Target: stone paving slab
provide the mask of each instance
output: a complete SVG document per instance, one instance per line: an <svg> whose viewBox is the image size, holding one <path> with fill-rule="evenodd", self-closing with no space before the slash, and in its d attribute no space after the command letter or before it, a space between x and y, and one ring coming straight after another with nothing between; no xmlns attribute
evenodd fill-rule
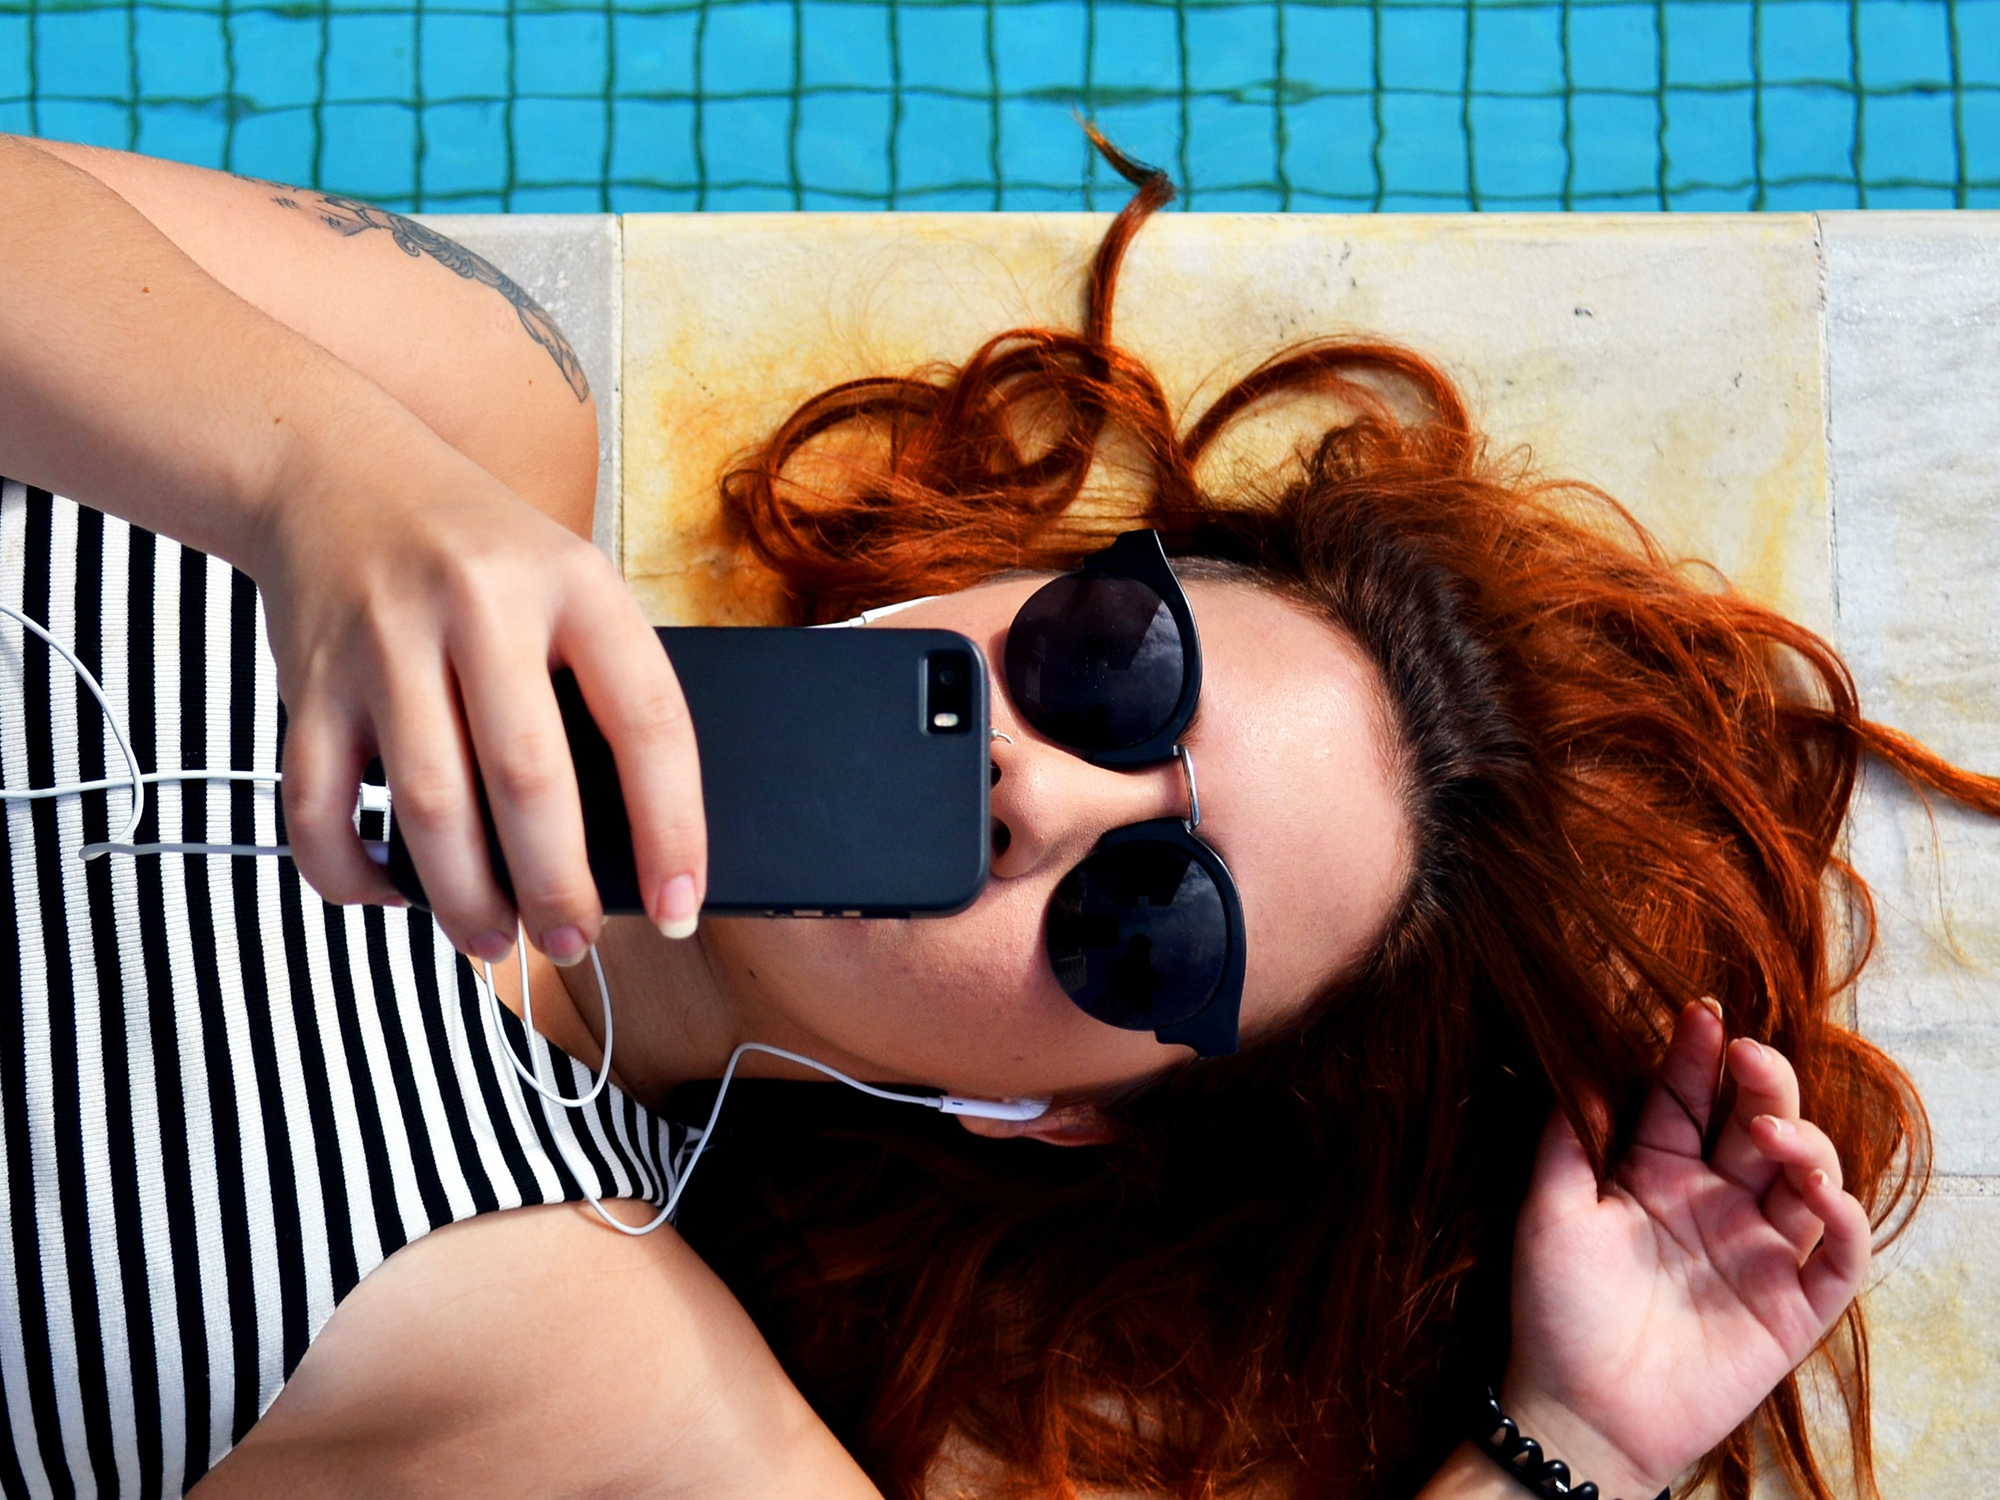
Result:
<svg viewBox="0 0 2000 1500"><path fill-rule="evenodd" d="M2000 1482L2000 1185L1991 1179L1947 1178L1938 1181L1907 1235L1881 1255L1870 1299L1872 1364L1878 1475L1886 1500L1988 1500Z"/></svg>
<svg viewBox="0 0 2000 1500"><path fill-rule="evenodd" d="M1833 622L1823 462L1818 252L1809 216L1166 216L1145 227L1129 256L1118 305L1117 338L1152 363L1179 408L1198 407L1279 346L1316 335L1371 331L1439 358L1464 385L1486 430L1503 446L1528 444L1546 471L1595 481L1625 501L1678 552L1714 560L1745 589L1823 630ZM1105 217L1017 215L626 216L626 571L658 622L758 619L766 605L727 579L730 553L716 523L715 486L726 465L811 394L843 379L962 359L986 337L1019 324L1078 325L1084 272Z"/></svg>
<svg viewBox="0 0 2000 1500"><path fill-rule="evenodd" d="M2000 384L2000 214L1827 214L1829 457L1837 538L1838 643L1856 676L1865 711L1916 736L1968 769L2000 775ZM1932 815L1892 777L1870 774L1851 825L1852 857L1877 893L1880 944L1856 994L1859 1026L1912 1070L1934 1118L1940 1172L2000 1176L2000 841L1993 823L1943 806Z"/></svg>
<svg viewBox="0 0 2000 1500"><path fill-rule="evenodd" d="M423 215L420 220L485 257L522 286L554 317L580 358L598 406L599 462L594 541L617 561L622 454L620 441L622 354L620 223L615 215L469 215Z"/></svg>

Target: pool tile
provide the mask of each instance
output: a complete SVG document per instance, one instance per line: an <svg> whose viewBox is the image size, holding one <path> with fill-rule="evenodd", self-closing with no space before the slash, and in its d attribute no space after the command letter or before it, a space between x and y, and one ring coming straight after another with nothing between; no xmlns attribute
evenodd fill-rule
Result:
<svg viewBox="0 0 2000 1500"><path fill-rule="evenodd" d="M317 115L323 143L320 171L316 180L328 190L398 209L410 209L415 192L416 120L414 112L399 102L329 103Z"/></svg>
<svg viewBox="0 0 2000 1500"><path fill-rule="evenodd" d="M1188 83L1195 92L1209 91L1236 99L1251 100L1266 92L1251 80L1275 79L1279 73L1281 19L1277 8L1206 9L1189 7L1180 12Z"/></svg>
<svg viewBox="0 0 2000 1500"><path fill-rule="evenodd" d="M1651 96L1615 94L1579 95L1571 103L1570 149L1573 157L1571 187L1578 201L1598 197L1612 198L1631 208L1660 207L1658 136L1661 110Z"/></svg>
<svg viewBox="0 0 2000 1500"><path fill-rule="evenodd" d="M581 203L566 203L561 207L567 212L597 207L597 178L603 162L607 112L601 100L579 98L517 99L512 120L514 187L580 186L588 193ZM541 211L554 211L551 204Z"/></svg>
<svg viewBox="0 0 2000 1500"><path fill-rule="evenodd" d="M1099 103L1172 91L1188 66L1175 10L1150 3L1129 4L1114 0L1099 0L1090 13L1095 23L1090 25L1089 83Z"/></svg>
<svg viewBox="0 0 2000 1500"><path fill-rule="evenodd" d="M1825 215L1828 288L1829 460L1838 546L1839 644L1856 676L1864 711L1915 736L1968 769L2000 775L2000 408L1992 398L1991 372L2000 362L2000 214ZM1919 802L1886 775L1869 776L1852 825L1853 859L1877 892L1879 951L1860 982L1856 1008L1863 1031L1911 1069L1933 1115L1941 1171L2000 1175L2000 906L2000 825L1939 806L1934 827Z"/></svg>
<svg viewBox="0 0 2000 1500"><path fill-rule="evenodd" d="M803 0L800 11L802 82L807 91L828 86L873 88L886 91L895 76L888 11L823 0Z"/></svg>
<svg viewBox="0 0 2000 1500"><path fill-rule="evenodd" d="M1372 12L1358 7L1300 7L1290 7L1284 13L1286 74L1304 83L1316 94L1334 92L1370 97L1374 86L1375 24Z"/></svg>
<svg viewBox="0 0 2000 1500"><path fill-rule="evenodd" d="M1383 95L1380 108L1384 134L1377 153L1381 162L1387 209L1421 210L1471 209L1467 143L1460 125L1463 107L1458 99L1441 93L1388 92Z"/></svg>
<svg viewBox="0 0 2000 1500"><path fill-rule="evenodd" d="M617 99L613 102L611 172L615 193L624 188L658 188L686 190L690 196L686 206L693 207L692 194L701 174L696 152L697 110L692 100ZM655 207L633 203L632 207Z"/></svg>
<svg viewBox="0 0 2000 1500"><path fill-rule="evenodd" d="M1800 217L1343 218L1184 215L1160 218L1137 241L1121 291L1120 339L1155 363L1175 403L1195 402L1281 344L1322 332L1375 330L1437 356L1464 382L1481 420L1501 445L1529 444L1547 470L1595 481L1628 502L1677 552L1714 560L1745 589L1824 631L1834 621L1822 438L1819 268L1811 219ZM716 485L729 460L770 431L800 400L844 378L961 358L987 335L1027 322L1075 325L1083 269L1106 220L1089 216L824 216L805 221L780 215L728 219L634 215L626 218L626 572L659 623L763 619L770 600L731 578L732 552L717 520Z"/></svg>
<svg viewBox="0 0 2000 1500"><path fill-rule="evenodd" d="M506 152L507 113L503 105L490 101L461 100L431 104L422 113L424 156L422 161L424 205L443 204L454 207L471 195L503 195L507 185Z"/></svg>
<svg viewBox="0 0 2000 1500"><path fill-rule="evenodd" d="M1475 93L1543 97L1560 96L1564 86L1563 57L1564 8L1554 4L1480 8L1474 14L1472 85Z"/></svg>
<svg viewBox="0 0 2000 1500"><path fill-rule="evenodd" d="M1287 111L1288 138L1284 164L1296 194L1355 200L1353 208L1366 208L1372 201L1378 184L1373 160L1376 128L1372 100L1364 94L1324 94L1291 106ZM1296 196L1293 207L1323 209L1326 205L1314 197Z"/></svg>
<svg viewBox="0 0 2000 1500"><path fill-rule="evenodd" d="M606 15L573 12L531 13L524 10L512 18L514 55L514 86L523 102L536 95L583 99L601 108L601 96L611 88L612 63L607 47L609 28Z"/></svg>
<svg viewBox="0 0 2000 1500"><path fill-rule="evenodd" d="M1564 110L1560 97L1475 97L1468 108L1468 128L1477 180L1483 201L1490 205L1498 201L1525 208L1527 199L1543 200L1534 206L1559 207L1567 170L1567 157L1563 146Z"/></svg>
<svg viewBox="0 0 2000 1500"><path fill-rule="evenodd" d="M794 12L790 6L773 0L746 0L712 9L700 34L700 76L703 89L718 97L740 94L784 95L793 84L794 45L793 38Z"/></svg>
<svg viewBox="0 0 2000 1500"><path fill-rule="evenodd" d="M620 313L621 281L619 221L612 215L568 214L562 216L468 214L423 216L422 221L488 259L526 289L558 322L584 365L598 408L600 455L594 539L615 560L618 555L621 450L617 438L621 408Z"/></svg>
<svg viewBox="0 0 2000 1500"><path fill-rule="evenodd" d="M983 6L956 4L928 4L898 8L894 22L894 67L901 89L919 91L931 90L969 96L983 95L990 82L985 63L987 12ZM883 78L868 80L872 86L881 87L890 80Z"/></svg>
<svg viewBox="0 0 2000 1500"><path fill-rule="evenodd" d="M977 194L965 206L990 205L992 188L991 113L986 101L919 92L905 94L896 133L892 172L899 205L908 194L957 191ZM877 137L866 144L874 148L883 137Z"/></svg>
<svg viewBox="0 0 2000 1500"><path fill-rule="evenodd" d="M1579 92L1608 91L1650 97L1658 87L1659 13L1653 4L1592 4L1571 8L1568 17L1568 57L1571 83Z"/></svg>
<svg viewBox="0 0 2000 1500"><path fill-rule="evenodd" d="M703 14L694 10L634 11L613 11L613 45L618 59L613 92L616 99L667 94L689 100L695 93L695 46Z"/></svg>

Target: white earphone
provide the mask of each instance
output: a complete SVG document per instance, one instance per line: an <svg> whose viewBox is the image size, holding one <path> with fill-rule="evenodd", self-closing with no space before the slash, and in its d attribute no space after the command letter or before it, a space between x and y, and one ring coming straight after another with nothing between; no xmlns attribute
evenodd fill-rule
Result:
<svg viewBox="0 0 2000 1500"><path fill-rule="evenodd" d="M906 1094L868 1084L838 1069L801 1054L764 1043L748 1042L738 1045L730 1055L705 1124L690 1136L692 1151L683 1164L677 1163L667 1198L654 1217L642 1226L628 1226L607 1213L598 1197L586 1194L586 1199L604 1222L621 1233L634 1236L651 1233L671 1218L710 1140L741 1059L748 1053L761 1053L802 1065L874 1098L935 1109L948 1114L1003 1121L1026 1122L1040 1118L1052 1106L1049 1099L978 1100L951 1095ZM584 1108L601 1094L610 1073L614 1036L613 1013L601 964L594 945L589 951L599 991L604 1038L602 1063L588 1091L572 1098L543 1085L539 1078L539 1053L532 1067L524 1066L500 1030L500 1006L490 964L482 963L485 981L485 1013L520 1082L541 1100L545 1111L550 1104L570 1109ZM533 1026L524 932L517 926L517 950L522 997L522 1019L531 1039L541 1039Z"/></svg>
<svg viewBox="0 0 2000 1500"><path fill-rule="evenodd" d="M106 701L102 685L77 656L31 617L1 602L0 613L20 623L62 657L97 702L127 767L127 775L23 790L0 789L0 801L33 800L94 791L128 790L132 807L117 839L83 845L78 854L86 861L107 854L215 854L235 856L289 856L289 846L194 843L132 843L143 814L146 783L219 780L280 784L283 776L276 772L185 770L140 773L138 758ZM691 1136L692 1154L676 1168L666 1202L651 1221L635 1229L609 1215L598 1197L586 1194L587 1200L609 1226L631 1236L648 1233L669 1221L710 1138L740 1060L747 1052L763 1053L805 1066L872 1097L935 1109L948 1114L1023 1123L1040 1118L1051 1106L1047 1099L978 1100L951 1095L904 1094L865 1083L809 1057L766 1044L747 1041L732 1051L705 1126ZM614 1037L613 1013L601 964L594 944L589 951L600 995L604 1056L589 1091L571 1098L545 1086L539 1080L539 1056L533 1067L524 1067L500 1029L498 1000L490 964L482 963L485 980L485 1014L521 1085L549 1104L577 1110L599 1098L611 1073ZM523 1021L530 1037L548 1043L535 1032L527 973L525 934L518 928ZM358 806L361 811L388 811L388 788L362 786ZM379 845L368 850L380 862Z"/></svg>

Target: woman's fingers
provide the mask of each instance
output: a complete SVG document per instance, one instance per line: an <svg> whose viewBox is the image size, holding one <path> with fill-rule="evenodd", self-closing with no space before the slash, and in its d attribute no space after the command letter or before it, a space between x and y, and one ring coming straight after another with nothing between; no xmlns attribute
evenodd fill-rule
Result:
<svg viewBox="0 0 2000 1500"><path fill-rule="evenodd" d="M454 634L454 657L467 726L520 917L532 941L560 965L579 961L597 937L602 917L597 890L589 868L574 766L550 678L548 638L538 630L521 636L501 620L481 622L477 618Z"/></svg>
<svg viewBox="0 0 2000 1500"><path fill-rule="evenodd" d="M1725 1034L1720 1008L1711 1000L1691 1003L1678 1016L1674 1035L1661 1067L1660 1079L1646 1101L1635 1138L1638 1145L1689 1157L1699 1157L1716 1094Z"/></svg>
<svg viewBox="0 0 2000 1500"><path fill-rule="evenodd" d="M670 938L691 936L706 888L706 832L697 744L685 700L666 653L629 593L621 587L587 595L565 616L558 644L577 679L586 704L612 750L629 819L637 877L648 917Z"/></svg>
<svg viewBox="0 0 2000 1500"><path fill-rule="evenodd" d="M1764 1157L1780 1166L1795 1189L1801 1186L1812 1171L1826 1172L1837 1189L1844 1184L1837 1148L1818 1126L1807 1120L1770 1115L1753 1117L1749 1129L1750 1138Z"/></svg>
<svg viewBox="0 0 2000 1500"><path fill-rule="evenodd" d="M443 664L434 660L411 664L388 684L388 698L377 714L377 732L392 796L392 817L419 872L431 910L456 948L492 962L505 957L514 942L515 912L493 877L489 846L479 809L468 740Z"/></svg>
<svg viewBox="0 0 2000 1500"><path fill-rule="evenodd" d="M1794 1246L1802 1262L1820 1240L1823 1224L1804 1201L1803 1190L1807 1178L1815 1172L1824 1174L1837 1190L1843 1185L1838 1152L1826 1134L1809 1121L1760 1116L1752 1120L1749 1135L1766 1157L1780 1167L1781 1174L1764 1195L1762 1207L1767 1220Z"/></svg>
<svg viewBox="0 0 2000 1500"><path fill-rule="evenodd" d="M1799 1094L1797 1078L1788 1060L1772 1048L1746 1038L1738 1038L1726 1051L1726 1064L1738 1088L1732 1115L1719 1134L1710 1161L1715 1171L1760 1199L1778 1175L1778 1165L1764 1153L1750 1133L1750 1122L1765 1114L1786 1122L1799 1120Z"/></svg>
<svg viewBox="0 0 2000 1500"><path fill-rule="evenodd" d="M1792 1246L1797 1260L1802 1264L1817 1246L1823 1234L1824 1225L1804 1203L1803 1198L1782 1176L1767 1192L1760 1206L1766 1221Z"/></svg>
<svg viewBox="0 0 2000 1500"><path fill-rule="evenodd" d="M301 704L288 716L283 754L281 792L288 842L301 877L325 900L334 904L405 904L383 872L367 855L353 822L359 784L372 751L357 723L319 697Z"/></svg>
<svg viewBox="0 0 2000 1500"><path fill-rule="evenodd" d="M1804 1205L1826 1226L1820 1245L1801 1267L1799 1283L1823 1330L1837 1318L1859 1290L1871 1259L1871 1229L1866 1212L1856 1198L1840 1189L1837 1180L1821 1170L1809 1173L1800 1189Z"/></svg>

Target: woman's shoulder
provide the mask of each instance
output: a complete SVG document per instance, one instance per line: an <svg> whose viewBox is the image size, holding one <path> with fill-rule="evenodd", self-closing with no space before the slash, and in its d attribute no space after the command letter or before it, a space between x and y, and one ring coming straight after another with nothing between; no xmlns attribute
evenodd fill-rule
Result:
<svg viewBox="0 0 2000 1500"><path fill-rule="evenodd" d="M670 1228L640 1238L615 1233L579 1204L492 1213L440 1229L397 1252L344 1300L262 1420L195 1492L200 1500L267 1494L280 1486L296 1495L437 1493L440 1486L498 1496L585 1492L604 1487L646 1496L758 1494L873 1495L875 1491L799 1396L749 1319L719 1280ZM607 1206L631 1220L646 1206L613 1200Z"/></svg>

